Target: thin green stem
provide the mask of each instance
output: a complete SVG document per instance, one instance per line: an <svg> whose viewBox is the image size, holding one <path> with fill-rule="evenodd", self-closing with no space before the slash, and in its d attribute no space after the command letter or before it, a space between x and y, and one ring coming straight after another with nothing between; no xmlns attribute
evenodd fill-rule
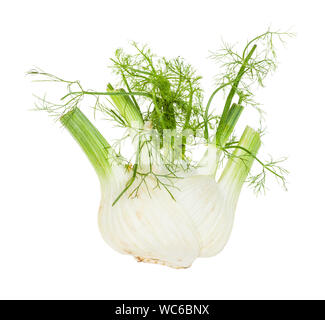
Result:
<svg viewBox="0 0 325 320"><path fill-rule="evenodd" d="M129 94L130 92L131 94L131 90L128 82L123 72L122 75L123 81L127 88ZM141 113L141 110L136 100L134 95L130 95L131 98L133 102L137 108L140 113Z"/></svg>
<svg viewBox="0 0 325 320"><path fill-rule="evenodd" d="M273 170L271 169L267 166L249 150L242 146L239 145L235 146L228 146L223 149L239 149L244 151L249 155L255 159L262 167L270 172L282 180L283 180L283 176L280 175Z"/></svg>
<svg viewBox="0 0 325 320"><path fill-rule="evenodd" d="M209 108L214 97L219 91L232 83L231 81L220 86L214 90L209 99L207 105L205 109L204 116L204 137L207 141L207 143L209 139L208 124L208 116Z"/></svg>
<svg viewBox="0 0 325 320"><path fill-rule="evenodd" d="M138 165L139 163L141 150L142 148L140 147L141 141L139 137L139 142L137 151L136 155L136 159L135 163L133 167L133 172L132 176L128 182L127 182L126 186L122 191L117 197L112 204L113 207L131 186L134 182L137 176Z"/></svg>
<svg viewBox="0 0 325 320"><path fill-rule="evenodd" d="M142 96L150 98L152 98L152 95L148 93L144 92L105 92L87 91L82 91L78 92L70 92L61 98L61 100L63 100L67 97L71 95L76 95L80 94L87 95L95 95L99 96L100 95L119 96Z"/></svg>
<svg viewBox="0 0 325 320"><path fill-rule="evenodd" d="M221 144L220 138L223 132L224 128L226 124L228 113L233 98L237 91L238 86L241 79L244 74L245 74L247 65L258 45L254 45L244 60L240 69L237 75L229 93L227 97L226 101L220 121L218 127L216 135L216 143L221 146L220 142Z"/></svg>
<svg viewBox="0 0 325 320"><path fill-rule="evenodd" d="M221 146L225 145L226 142L229 138L233 132L239 118L244 108L240 105L235 103L233 103L228 113L228 117L221 136L219 138L219 142Z"/></svg>

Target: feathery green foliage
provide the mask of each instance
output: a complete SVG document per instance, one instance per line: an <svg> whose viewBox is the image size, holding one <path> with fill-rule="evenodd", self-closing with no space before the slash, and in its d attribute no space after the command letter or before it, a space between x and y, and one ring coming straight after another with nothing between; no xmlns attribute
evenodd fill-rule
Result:
<svg viewBox="0 0 325 320"><path fill-rule="evenodd" d="M186 150L190 141L185 137L181 137L181 156L175 156L178 146L173 136L168 150L175 153L171 158L165 155L164 130L172 130L178 135L189 129L194 135L191 144L214 143L224 157L232 157L237 152L229 152L241 148L233 131L240 116L249 105L261 110L254 98L254 90L259 86L263 87L266 76L276 69L277 61L275 50L275 42L283 42L283 38L293 34L268 31L250 40L239 53L234 47L227 44L220 50L211 54L212 59L217 62L220 71L217 77L216 87L205 106L203 102L203 91L200 85L200 78L192 66L179 57L171 59L157 57L148 47L132 42L133 54L127 53L121 49L116 50L115 57L111 59L111 67L119 79L118 89L114 89L111 84L107 84L107 90L102 92L83 89L79 81L67 81L37 69L31 70L29 74L42 77L39 81L52 81L65 84L68 91L58 103L49 102L46 98L39 98L38 110L44 110L59 118L79 107L84 96L91 96L95 99L94 111L100 111L111 119L120 127L138 129L138 142L132 176L114 204L133 184L138 183L130 194L137 195L140 185L146 182L146 178L150 175L155 177L158 187L162 186L173 196L169 188L173 185L162 181L161 176L155 172L149 155L149 169L146 173L140 170L142 151L157 149L152 139L144 138L141 132L144 125L149 123L151 128L157 131L159 136L159 147L155 152L169 173L164 176L167 180L177 177L179 172L196 167L197 163L192 161ZM261 172L249 178L249 184L258 192L264 190L266 173L271 173L285 185L285 175L287 171L279 166L280 161L264 162L246 150L246 156L253 156L261 166ZM221 92L227 93L223 108L218 105L212 110L213 99ZM124 161L126 167L130 167L130 163L119 154L119 161ZM136 128L132 125L137 122Z"/></svg>

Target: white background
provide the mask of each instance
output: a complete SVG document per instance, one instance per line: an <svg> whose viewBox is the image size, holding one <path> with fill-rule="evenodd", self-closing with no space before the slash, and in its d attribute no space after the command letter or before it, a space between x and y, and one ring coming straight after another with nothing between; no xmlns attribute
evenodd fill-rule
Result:
<svg viewBox="0 0 325 320"><path fill-rule="evenodd" d="M324 127L325 110L324 101L324 24L322 1L168 1L71 1L30 1L3 1L0 12L0 90L1 96L0 139L1 143L0 174L0 298L61 299L77 298L120 299L176 298L183 299L280 299L325 298L325 290ZM127 47L130 40L147 43L160 55L186 57L205 77L203 83L208 90L213 86L213 77L217 72L213 63L208 59L209 51L220 47L222 38L230 42L245 43L247 39L265 31L269 25L282 30L291 29L298 34L279 53L280 64L276 74L268 79L266 88L260 91L258 97L267 112L268 135L264 138L265 152L290 157L286 165L290 172L288 193L272 183L266 196L256 198L249 189L244 189L239 202L232 236L224 251L216 257L196 260L192 267L186 270L176 270L161 266L139 263L129 256L120 255L105 244L98 230L96 217L100 193L96 175L85 157L68 133L44 113L30 111L35 101L32 94L37 88L24 73L35 66L69 79L80 79L85 87L103 90L112 75L107 67L109 58L117 47ZM110 132L105 123L98 121L108 140Z"/></svg>

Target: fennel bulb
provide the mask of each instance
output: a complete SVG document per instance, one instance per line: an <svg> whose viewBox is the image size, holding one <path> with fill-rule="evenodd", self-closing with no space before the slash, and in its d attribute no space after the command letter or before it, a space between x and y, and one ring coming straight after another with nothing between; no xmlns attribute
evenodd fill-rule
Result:
<svg viewBox="0 0 325 320"><path fill-rule="evenodd" d="M105 159L105 150L110 149L109 145L92 125L79 109L75 109L61 118L62 123L73 135L87 154L97 172L101 185L101 200L98 217L100 231L105 241L116 250L122 253L133 255L139 261L158 263L177 268L185 268L190 266L197 257L208 257L217 254L225 245L231 232L236 206L240 192L254 159L252 156L247 157L245 151L237 149L233 159L229 160L218 182L215 181L214 172L201 174L195 169L191 171L177 172L184 177L175 181L173 191L174 199L165 189L157 188L155 178L148 177L145 184L140 185L136 198L130 198L130 192L124 193L114 206L112 205L132 176L132 172L117 164L111 167ZM256 154L260 144L259 134L247 126L238 145L250 151L252 155ZM97 146L100 150L89 150L89 146ZM163 173L162 169L156 168L156 174Z"/></svg>
<svg viewBox="0 0 325 320"><path fill-rule="evenodd" d="M192 67L179 58L171 60L157 58L145 47L141 48L134 43L137 54L126 54L121 50L116 50L116 57L112 60L115 71L121 78L124 88L115 90L109 83L105 92L84 90L78 81L67 81L38 70L32 70L30 74L45 76L56 82L67 84L69 92L61 98L62 104L49 103L43 100L43 106L38 108L58 115L61 122L79 144L92 164L99 178L101 189L101 199L98 218L100 232L107 243L120 253L133 255L138 261L157 263L176 268L188 268L197 257L210 257L220 252L227 243L232 229L236 207L242 186L246 181L258 191L263 190L267 171L284 183L285 170L278 165L279 161L264 162L256 157L261 143L260 132L247 126L240 138L236 138L234 130L241 113L250 105L254 105L251 88L255 84L261 84L265 76L276 67L273 45L274 37L284 34L267 31L247 44L240 56L227 47L223 55L219 53L215 55L226 69L205 108L203 107L202 90L199 85L200 78ZM118 148L110 145L79 108L83 96L92 96L96 98L95 109L104 113L126 130L126 137L132 142L135 152L131 159L126 159ZM230 87L221 115L208 111L215 94ZM193 161L189 148L204 144L208 148L200 161ZM261 165L262 171L256 175L249 175L254 159ZM257 52L257 44L262 41L268 49L261 54ZM110 108L100 98L109 96L114 107ZM216 173L222 171L220 177L216 181ZM239 98L236 104L232 101L235 97ZM71 88L77 86L78 91ZM211 132L214 125L216 130Z"/></svg>

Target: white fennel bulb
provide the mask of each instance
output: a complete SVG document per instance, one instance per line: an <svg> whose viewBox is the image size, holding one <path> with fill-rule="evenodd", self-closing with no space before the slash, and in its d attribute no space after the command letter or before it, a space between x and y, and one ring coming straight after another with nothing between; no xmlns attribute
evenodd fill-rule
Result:
<svg viewBox="0 0 325 320"><path fill-rule="evenodd" d="M190 266L195 258L199 256L200 252L200 244L197 230L194 224L180 203L172 199L166 190L154 189L150 185L150 197L145 190L141 190L137 198L129 199L126 195L120 198L116 205L112 206L112 203L122 188L121 172L114 172L107 182L107 186L102 186L102 198L99 213L99 227L105 241L119 252L132 255L140 261L158 263L178 268ZM128 181L124 178L124 182Z"/></svg>
<svg viewBox="0 0 325 320"><path fill-rule="evenodd" d="M214 174L198 174L195 170L183 173L183 177L175 180L172 198L166 189L157 187L157 182L155 178L149 176L146 180L146 185L142 184L138 189L137 196L132 198L128 189L122 196L121 192L132 176L132 170L117 164L111 165L102 157L110 147L100 134L79 110L75 109L61 119L66 128L70 131L85 151L86 146L100 146L101 153L97 151L93 153L88 152L88 156L97 171L101 185L101 199L98 217L100 231L105 241L113 248L121 253L133 255L138 261L157 263L176 268L188 268L196 258L213 256L222 250L227 242L231 232L236 207L240 191L254 159L251 155L255 155L260 145L259 134L247 126L238 145L253 153L246 158L239 157L246 152L239 149L233 154L233 158L229 160L218 182L216 182ZM121 195L114 205L112 204Z"/></svg>

